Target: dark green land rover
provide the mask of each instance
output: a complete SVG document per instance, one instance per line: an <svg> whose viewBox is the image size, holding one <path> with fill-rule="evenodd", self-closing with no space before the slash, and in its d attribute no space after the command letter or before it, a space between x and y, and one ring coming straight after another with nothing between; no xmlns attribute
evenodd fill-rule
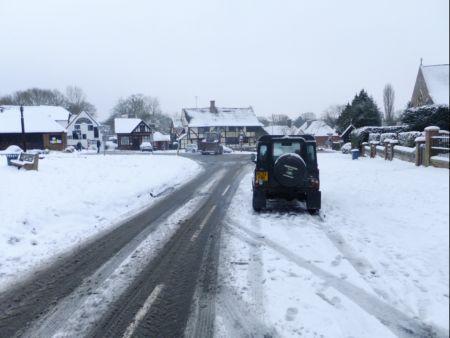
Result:
<svg viewBox="0 0 450 338"><path fill-rule="evenodd" d="M253 187L253 210L258 211L266 207L266 203L267 199L283 199L290 200L297 199L306 202L306 208L312 213L317 213L321 207L321 197L319 175L316 152L316 141L312 135L287 136L265 135L258 140L256 156L251 157L256 164L252 183Z"/></svg>

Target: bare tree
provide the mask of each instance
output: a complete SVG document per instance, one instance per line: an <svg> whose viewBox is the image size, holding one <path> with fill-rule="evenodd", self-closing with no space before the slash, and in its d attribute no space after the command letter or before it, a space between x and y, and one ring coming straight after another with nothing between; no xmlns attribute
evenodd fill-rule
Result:
<svg viewBox="0 0 450 338"><path fill-rule="evenodd" d="M290 117L284 114L272 114L271 119L273 121L271 121L273 125L282 125L287 126L290 128L292 124L292 121Z"/></svg>
<svg viewBox="0 0 450 338"><path fill-rule="evenodd" d="M93 115L95 115L96 110L95 106L88 102L86 96L81 88L76 86L68 86L66 89L66 107L71 113L75 114L79 114L80 112L85 111Z"/></svg>
<svg viewBox="0 0 450 338"><path fill-rule="evenodd" d="M50 105L63 106L65 102L65 98L63 94L57 90L51 90L36 88L31 88L26 90L21 91L17 91L10 95L5 96L0 98L0 104L19 105L27 105L31 106L42 105Z"/></svg>
<svg viewBox="0 0 450 338"><path fill-rule="evenodd" d="M259 122L263 124L264 126L268 126L270 123L269 119L266 119L268 118L262 116L258 116L257 118Z"/></svg>
<svg viewBox="0 0 450 338"><path fill-rule="evenodd" d="M333 128L336 126L338 118L344 110L345 109L345 105L331 105L326 109L322 115L322 119L331 127Z"/></svg>
<svg viewBox="0 0 450 338"><path fill-rule="evenodd" d="M119 99L112 111L111 115L104 123L112 126L113 124L114 118L120 117L139 118L147 122L152 124L159 129L166 131L170 129L171 121L170 117L162 113L158 97L146 96L142 94L133 94L124 99Z"/></svg>
<svg viewBox="0 0 450 338"><path fill-rule="evenodd" d="M385 120L387 124L392 124L394 120L394 108L395 92L391 84L387 83L383 90L383 97L385 116Z"/></svg>

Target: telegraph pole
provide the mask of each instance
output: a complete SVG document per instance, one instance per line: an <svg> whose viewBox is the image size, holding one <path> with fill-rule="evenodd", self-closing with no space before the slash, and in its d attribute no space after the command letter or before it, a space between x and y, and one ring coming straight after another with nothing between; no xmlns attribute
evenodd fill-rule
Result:
<svg viewBox="0 0 450 338"><path fill-rule="evenodd" d="M26 152L26 138L25 133L24 120L23 113L24 109L22 105L20 107L21 119L21 123L22 141L23 151Z"/></svg>

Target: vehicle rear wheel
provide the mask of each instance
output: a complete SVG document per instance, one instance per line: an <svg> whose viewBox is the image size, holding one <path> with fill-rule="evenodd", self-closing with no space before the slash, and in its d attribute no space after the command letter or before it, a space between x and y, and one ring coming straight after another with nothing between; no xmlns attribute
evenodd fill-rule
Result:
<svg viewBox="0 0 450 338"><path fill-rule="evenodd" d="M262 211L260 210L266 207L266 198L264 194L260 192L256 191L254 191L253 194L252 205L254 210L257 212Z"/></svg>

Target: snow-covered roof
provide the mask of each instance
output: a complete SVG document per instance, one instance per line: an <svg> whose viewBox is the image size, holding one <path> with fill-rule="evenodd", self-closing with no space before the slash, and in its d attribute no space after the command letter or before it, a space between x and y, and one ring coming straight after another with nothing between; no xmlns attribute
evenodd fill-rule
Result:
<svg viewBox="0 0 450 338"><path fill-rule="evenodd" d="M156 131L153 135L153 141L159 142L163 142L168 141L170 142L170 135L161 134L163 133Z"/></svg>
<svg viewBox="0 0 450 338"><path fill-rule="evenodd" d="M183 126L182 121L180 117L176 117L178 118L172 118L173 127L176 128L183 128Z"/></svg>
<svg viewBox="0 0 450 338"><path fill-rule="evenodd" d="M24 111L30 111L36 114L46 115L55 121L64 121L68 122L71 113L63 107L57 106L40 105L38 106L23 106ZM0 106L5 109L14 109L19 110L21 106L7 105Z"/></svg>
<svg viewBox="0 0 450 338"><path fill-rule="evenodd" d="M421 66L422 73L424 77L429 94L432 99L434 104L444 104L449 105L449 64L443 64L441 65L437 65Z"/></svg>
<svg viewBox="0 0 450 338"><path fill-rule="evenodd" d="M207 108L185 108L183 111L190 127L220 127L231 126L235 127L244 126L253 127L259 126L262 128L263 124L259 122L252 108L253 107L243 108L230 108L216 107L216 112L211 112L209 107Z"/></svg>
<svg viewBox="0 0 450 338"><path fill-rule="evenodd" d="M299 130L303 131L303 133L312 135L317 136L329 136L329 134L334 135L332 136L337 136L337 134L335 130L329 126L324 121L320 120L316 120L314 121L308 121L303 124L299 129Z"/></svg>
<svg viewBox="0 0 450 338"><path fill-rule="evenodd" d="M137 118L115 118L114 121L114 129L116 134L127 134L132 132L142 121L141 119Z"/></svg>
<svg viewBox="0 0 450 338"><path fill-rule="evenodd" d="M289 127L285 125L274 125L270 126L264 127L264 130L270 135L296 135L297 131L297 127L296 129L295 126Z"/></svg>
<svg viewBox="0 0 450 338"><path fill-rule="evenodd" d="M24 127L26 133L48 133L57 132L55 133L65 132L65 128L60 125L54 118L57 115L53 115L41 107L48 107L46 106L24 106L23 117L24 115ZM21 133L21 121L20 106L2 106L0 110L0 133ZM68 113L63 107L62 109ZM56 112L60 110L52 110Z"/></svg>

